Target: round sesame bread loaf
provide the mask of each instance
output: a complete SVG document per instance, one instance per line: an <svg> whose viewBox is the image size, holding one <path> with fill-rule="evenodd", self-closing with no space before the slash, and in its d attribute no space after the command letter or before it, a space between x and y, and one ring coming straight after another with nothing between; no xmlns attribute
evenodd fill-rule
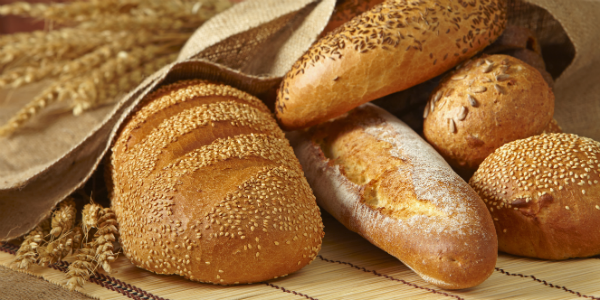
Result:
<svg viewBox="0 0 600 300"><path fill-rule="evenodd" d="M485 56L469 61L445 78L433 92L424 112L424 135L427 140L450 164L457 172L467 178L474 172L482 161L497 148L508 142L542 133L552 120L554 112L554 95L542 76L536 69L515 58L504 55Z"/></svg>
<svg viewBox="0 0 600 300"><path fill-rule="evenodd" d="M506 24L506 0L437 0L433 1L413 0L387 0L381 4L346 23L315 43L294 65L284 78L278 91L276 106L276 116L284 129L291 130L312 126L342 114L361 104L416 85L441 74L486 47L500 35Z"/></svg>
<svg viewBox="0 0 600 300"><path fill-rule="evenodd" d="M222 284L251 283L284 276L301 268L316 258L324 234L322 220L312 192L305 179L300 165L287 141L266 106L256 98L226 85L196 80L180 82L163 87L146 97L143 104L124 125L113 147L110 168L112 206L117 216L124 254L137 266L159 274L177 274L192 280Z"/></svg>
<svg viewBox="0 0 600 300"><path fill-rule="evenodd" d="M296 131L288 135L321 207L326 210L349 229L356 232L380 248L399 259L427 282L448 289L458 289L471 287L481 283L493 273L497 257L497 239L493 224L484 204L472 188L456 174L438 153L407 125L382 109L370 104L366 104L337 119L314 127L306 131Z"/></svg>
<svg viewBox="0 0 600 300"><path fill-rule="evenodd" d="M560 134L544 134L515 141L502 146L485 160L469 182L484 200L493 218L499 241L499 250L512 254L553 260L600 255L600 239L597 233L600 226L600 143L591 139L565 133Z"/></svg>

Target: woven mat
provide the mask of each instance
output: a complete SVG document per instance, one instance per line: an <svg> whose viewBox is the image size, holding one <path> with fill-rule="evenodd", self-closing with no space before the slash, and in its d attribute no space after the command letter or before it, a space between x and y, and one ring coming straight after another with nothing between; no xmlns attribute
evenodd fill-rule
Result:
<svg viewBox="0 0 600 300"><path fill-rule="evenodd" d="M177 276L157 275L132 266L123 255L113 264L113 273L95 275L81 292L91 297L102 299L283 299L438 299L444 298L467 299L568 299L581 298L600 299L600 258L576 259L557 262L522 258L501 254L498 259L496 270L490 278L477 287L458 291L442 290L425 282L396 259L375 247L359 236L347 230L329 215L325 214L324 219L326 234L320 254L312 264L289 276L257 284L225 287L188 281ZM63 261L48 267L33 266L28 271L31 275L42 277L51 283L60 284L65 281L64 273L70 262ZM17 247L10 244L0 244L0 265L9 267Z"/></svg>

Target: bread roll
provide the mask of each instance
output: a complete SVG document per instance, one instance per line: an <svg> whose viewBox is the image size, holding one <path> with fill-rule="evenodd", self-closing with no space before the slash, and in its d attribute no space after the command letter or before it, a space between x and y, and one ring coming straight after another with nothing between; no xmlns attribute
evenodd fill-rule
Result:
<svg viewBox="0 0 600 300"><path fill-rule="evenodd" d="M512 254L553 260L600 255L600 237L597 232L600 227L600 142L570 134L544 134L511 142L499 148L484 161L469 182L486 203L493 218L499 241L499 250Z"/></svg>
<svg viewBox="0 0 600 300"><path fill-rule="evenodd" d="M251 283L284 276L301 268L316 258L324 232L319 209L291 147L264 104L252 96L225 85L195 80L180 82L162 88L146 97L144 104L124 125L114 145L111 159L112 203L119 224L124 254L137 266L159 274L177 274L192 280L222 284Z"/></svg>
<svg viewBox="0 0 600 300"><path fill-rule="evenodd" d="M552 120L554 112L554 95L544 79L536 69L515 58L504 55L492 55L472 60L444 79L433 93L424 113L424 135L428 142L461 174L466 173L472 174L483 160L496 149L506 143L541 133Z"/></svg>
<svg viewBox="0 0 600 300"><path fill-rule="evenodd" d="M506 23L505 0L474 0L470 2L459 0L419 1L388 0L357 17L315 43L294 65L284 78L278 92L276 115L284 129L292 130L312 126L342 114L359 105L392 93L403 90L439 75L486 47L500 35Z"/></svg>
<svg viewBox="0 0 600 300"><path fill-rule="evenodd" d="M317 199L318 204L348 228L358 233L375 245L399 259L429 283L448 289L458 289L472 287L482 282L493 273L497 257L497 239L491 218L482 201L468 184L461 179L435 151L410 128L387 112L371 104L365 104L341 118L318 126L306 132L297 132L289 135L295 150Z"/></svg>

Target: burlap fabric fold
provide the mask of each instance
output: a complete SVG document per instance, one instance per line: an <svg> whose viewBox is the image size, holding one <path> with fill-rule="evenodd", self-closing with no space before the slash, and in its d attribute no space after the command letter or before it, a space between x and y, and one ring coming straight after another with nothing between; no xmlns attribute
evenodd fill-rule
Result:
<svg viewBox="0 0 600 300"><path fill-rule="evenodd" d="M17 134L8 138L0 138L0 242L25 234L50 213L54 206L86 181L106 154L116 130L141 99L158 85L188 78L200 78L224 82L255 95L269 104L273 101L276 89L283 75L310 45L325 26L334 8L335 0L246 0L208 21L195 33L182 50L177 61L154 74L114 105L102 107L78 117L73 116L59 104L46 112ZM553 75L559 75L555 84L556 106L555 117L566 132L570 132L600 140L600 56L600 25L595 20L595 16L600 15L600 0L509 0L509 23L531 28L538 36L547 65ZM46 83L0 94L0 122L4 122Z"/></svg>

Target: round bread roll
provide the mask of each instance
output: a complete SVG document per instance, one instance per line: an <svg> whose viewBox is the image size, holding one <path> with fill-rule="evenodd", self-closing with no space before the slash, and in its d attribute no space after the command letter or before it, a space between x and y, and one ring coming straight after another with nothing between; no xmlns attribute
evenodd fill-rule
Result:
<svg viewBox="0 0 600 300"><path fill-rule="evenodd" d="M291 147L265 105L256 98L226 85L196 80L180 82L163 87L146 98L142 107L126 122L114 144L110 167L112 182L112 205L118 220L124 254L137 266L159 274L176 274L192 280L222 284L251 283L284 276L301 268L316 258L324 234L320 211Z"/></svg>
<svg viewBox="0 0 600 300"><path fill-rule="evenodd" d="M424 111L424 135L427 140L451 165L461 175L471 175L483 160L496 149L506 143L541 133L551 122L554 112L554 94L540 73L534 68L513 57L502 55L484 56L467 63L445 78L433 92L429 102Z"/></svg>
<svg viewBox="0 0 600 300"><path fill-rule="evenodd" d="M600 236L596 233L600 225L600 143L591 139L565 133L560 134L544 134L508 143L497 150L484 161L469 182L486 203L493 218L499 241L499 250L512 254L553 260L600 255Z"/></svg>
<svg viewBox="0 0 600 300"><path fill-rule="evenodd" d="M364 103L416 85L439 75L480 51L495 40L501 34L506 22L506 0L487 0L460 1L454 0L423 1L387 0L353 19L315 43L294 65L284 78L278 92L276 107L276 116L284 129L293 130L312 126L338 116Z"/></svg>

